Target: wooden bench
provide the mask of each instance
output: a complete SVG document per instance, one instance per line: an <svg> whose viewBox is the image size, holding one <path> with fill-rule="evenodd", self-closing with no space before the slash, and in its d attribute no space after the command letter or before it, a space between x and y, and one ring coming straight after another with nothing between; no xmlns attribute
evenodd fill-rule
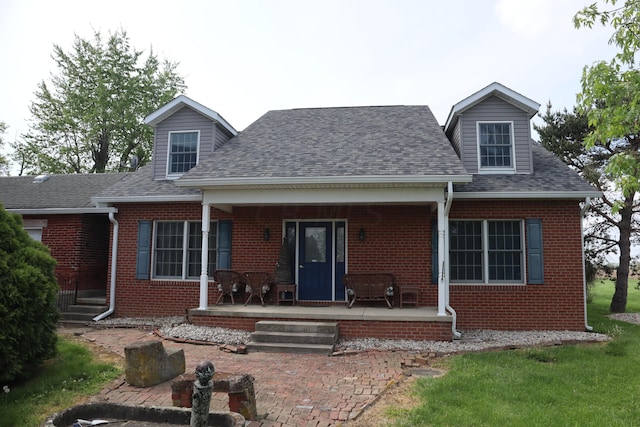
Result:
<svg viewBox="0 0 640 427"><path fill-rule="evenodd" d="M385 301L390 309L393 308L393 297L396 292L396 280L394 275L389 273L349 273L344 275L343 280L348 300L347 308L351 308L354 303L358 300L367 301Z"/></svg>

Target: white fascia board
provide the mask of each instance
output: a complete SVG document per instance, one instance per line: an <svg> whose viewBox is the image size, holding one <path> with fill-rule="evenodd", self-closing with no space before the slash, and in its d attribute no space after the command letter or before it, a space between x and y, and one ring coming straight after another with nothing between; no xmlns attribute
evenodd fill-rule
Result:
<svg viewBox="0 0 640 427"><path fill-rule="evenodd" d="M288 205L319 204L342 204L415 203L444 202L444 187L430 188L412 188L353 188L307 189L303 188L295 189L263 189L229 190L220 189L210 190L204 190L202 204L230 206L237 205Z"/></svg>
<svg viewBox="0 0 640 427"><path fill-rule="evenodd" d="M97 206L105 206L114 203L151 203L174 202L200 202L202 199L201 195L154 195L150 196L134 196L94 197L90 200Z"/></svg>
<svg viewBox="0 0 640 427"><path fill-rule="evenodd" d="M495 82L457 103L452 107L445 123L444 129L446 133L457 116L486 98L494 94L528 112L532 117L539 112L540 104L512 90L499 83Z"/></svg>
<svg viewBox="0 0 640 427"><path fill-rule="evenodd" d="M29 209L6 209L8 212L23 215L51 215L74 214L101 214L116 213L118 212L117 208L111 207L98 207L96 208L51 208Z"/></svg>
<svg viewBox="0 0 640 427"><path fill-rule="evenodd" d="M192 178L184 177L179 179L175 182L176 186L184 187L217 188L249 186L260 186L265 188L270 186L309 187L362 185L363 186L370 185L383 186L387 184L391 185L444 184L449 182L460 183L468 183L472 181L472 175L404 175L394 176L386 175L354 176L295 177L248 177L226 178Z"/></svg>
<svg viewBox="0 0 640 427"><path fill-rule="evenodd" d="M584 199L588 197L593 198L601 197L602 193L599 192L595 191L553 191L511 192L455 192L455 200L467 199Z"/></svg>
<svg viewBox="0 0 640 427"><path fill-rule="evenodd" d="M237 135L237 131L221 116L216 112L193 100L184 95L180 95L154 112L145 117L144 123L149 125L154 126L177 111L184 106L187 106L207 117L219 123L229 131L233 136Z"/></svg>

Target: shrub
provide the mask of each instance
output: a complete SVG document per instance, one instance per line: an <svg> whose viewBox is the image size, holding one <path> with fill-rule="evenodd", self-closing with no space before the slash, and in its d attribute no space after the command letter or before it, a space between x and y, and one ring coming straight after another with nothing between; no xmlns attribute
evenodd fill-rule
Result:
<svg viewBox="0 0 640 427"><path fill-rule="evenodd" d="M58 316L56 305L57 285L54 274L55 261L50 255L46 246L31 239L23 228L21 217L8 213L0 204L0 367L0 385L24 377L28 377L32 370L46 359L56 354L56 336L55 329Z"/></svg>

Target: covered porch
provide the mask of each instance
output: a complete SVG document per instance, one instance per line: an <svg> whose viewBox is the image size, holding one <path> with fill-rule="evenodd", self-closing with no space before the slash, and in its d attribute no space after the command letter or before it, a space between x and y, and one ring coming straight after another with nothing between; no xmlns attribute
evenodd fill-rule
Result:
<svg viewBox="0 0 640 427"><path fill-rule="evenodd" d="M201 270L198 307L190 310L190 316L194 324L236 328L253 331L255 322L263 319L307 321L329 320L339 322L340 336L353 338L362 337L441 340L451 340L455 335L455 311L449 306L447 269L447 245L448 213L453 197L453 182L447 177L413 177L336 178L283 183L269 183L264 180L248 182L242 179L225 181L179 179L178 186L198 186L202 191L202 217ZM208 267L212 209L230 214L228 234L217 236L218 242L229 241L229 247L222 258L221 247L216 248L219 260L225 261L227 266L222 267L240 271L269 270L277 259L273 254L274 245L283 242L291 243L292 282L297 285L296 300L303 302L300 306L251 307L212 305L210 293L216 294ZM375 306L355 306L351 309L346 308L347 297L342 279L345 273L393 273L398 279L398 285L417 287L417 307L389 309Z"/></svg>

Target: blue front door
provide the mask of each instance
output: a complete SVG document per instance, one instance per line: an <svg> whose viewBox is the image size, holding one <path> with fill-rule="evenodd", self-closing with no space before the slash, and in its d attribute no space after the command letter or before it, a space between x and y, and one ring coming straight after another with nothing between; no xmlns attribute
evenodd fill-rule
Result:
<svg viewBox="0 0 640 427"><path fill-rule="evenodd" d="M301 222L299 229L299 252L298 275L298 300L333 300L333 282L332 278L333 272L333 222Z"/></svg>

